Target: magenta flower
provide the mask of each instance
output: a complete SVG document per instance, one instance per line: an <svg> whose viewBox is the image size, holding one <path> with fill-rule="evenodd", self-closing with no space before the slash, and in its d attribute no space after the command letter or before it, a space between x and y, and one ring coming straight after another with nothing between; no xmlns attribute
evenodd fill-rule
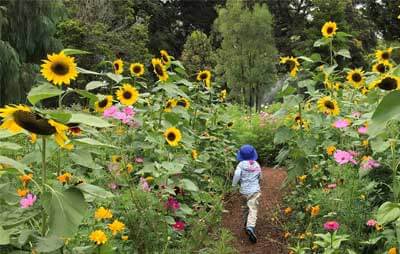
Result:
<svg viewBox="0 0 400 254"><path fill-rule="evenodd" d="M339 229L340 225L338 222L334 221L327 221L324 225L324 229L331 232L333 231L337 231Z"/></svg>
<svg viewBox="0 0 400 254"><path fill-rule="evenodd" d="M180 208L180 204L175 198L171 197L170 196L165 204L165 207L168 209L172 210L174 212Z"/></svg>
<svg viewBox="0 0 400 254"><path fill-rule="evenodd" d="M355 162L353 155L354 157L355 153L351 151L351 152L344 151L340 150L336 150L334 154L334 158L337 163L341 165L348 163L356 164L356 160Z"/></svg>
<svg viewBox="0 0 400 254"><path fill-rule="evenodd" d="M173 229L176 231L183 231L185 228L185 223L182 221L176 221L174 225L172 225Z"/></svg>
<svg viewBox="0 0 400 254"><path fill-rule="evenodd" d="M380 163L374 160L370 157L366 158L368 159L363 160L363 162L361 164L361 168L365 170L367 170L379 167L380 165Z"/></svg>
<svg viewBox="0 0 400 254"><path fill-rule="evenodd" d="M135 160L135 162L139 164L142 163L143 163L144 159L141 157L136 157Z"/></svg>
<svg viewBox="0 0 400 254"><path fill-rule="evenodd" d="M371 219L367 221L366 225L369 227L374 227L377 223L377 221L373 219Z"/></svg>
<svg viewBox="0 0 400 254"><path fill-rule="evenodd" d="M345 128L349 126L350 122L348 120L344 119L340 119L336 121L335 121L333 125L333 127L338 128Z"/></svg>
<svg viewBox="0 0 400 254"><path fill-rule="evenodd" d="M151 190L149 185L145 178L141 177L140 180L140 185L143 191L147 192L151 192L149 191Z"/></svg>
<svg viewBox="0 0 400 254"><path fill-rule="evenodd" d="M132 117L134 116L136 112L134 111L132 106L128 106L128 107L123 108L122 112L126 114L127 116Z"/></svg>
<svg viewBox="0 0 400 254"><path fill-rule="evenodd" d="M113 105L113 106L110 107L104 110L103 115L103 117L108 118L113 117L116 112L118 112L118 111L117 107Z"/></svg>
<svg viewBox="0 0 400 254"><path fill-rule="evenodd" d="M328 184L327 187L329 189L335 189L337 187L336 183L331 183L333 184Z"/></svg>
<svg viewBox="0 0 400 254"><path fill-rule="evenodd" d="M365 126L361 126L363 127L358 128L358 133L361 134L367 134L368 128Z"/></svg>
<svg viewBox="0 0 400 254"><path fill-rule="evenodd" d="M22 208L27 208L33 206L33 205L36 201L37 198L36 195L29 193L26 197L21 199L20 202L21 209Z"/></svg>

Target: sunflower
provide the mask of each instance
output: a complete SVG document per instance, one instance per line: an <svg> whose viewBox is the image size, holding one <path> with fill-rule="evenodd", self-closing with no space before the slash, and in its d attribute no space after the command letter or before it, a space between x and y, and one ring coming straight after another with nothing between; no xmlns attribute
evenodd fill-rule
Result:
<svg viewBox="0 0 400 254"><path fill-rule="evenodd" d="M280 63L283 64L287 64L285 65L289 68L290 74L293 78L294 77L296 76L298 71L298 66L299 68L300 64L298 60L298 58L291 56L289 57L280 57Z"/></svg>
<svg viewBox="0 0 400 254"><path fill-rule="evenodd" d="M144 65L140 63L133 63L132 65L131 63L129 70L130 68L131 75L134 76L139 77L143 75L145 71L144 69Z"/></svg>
<svg viewBox="0 0 400 254"><path fill-rule="evenodd" d="M387 75L384 75L379 78L370 85L369 89L375 88L377 87L383 90L389 91L391 90L400 89L400 78L398 77L386 74Z"/></svg>
<svg viewBox="0 0 400 254"><path fill-rule="evenodd" d="M375 52L375 56L378 61L381 61L387 63L389 62L393 48L390 47L384 50L376 50Z"/></svg>
<svg viewBox="0 0 400 254"><path fill-rule="evenodd" d="M23 105L19 105L9 106L8 105L3 108L0 108L0 117L4 119L3 120L2 124L0 125L0 129L6 129L14 133L18 133L22 131L24 129L15 121L15 117L16 115L25 114L32 114L31 109L27 106Z"/></svg>
<svg viewBox="0 0 400 254"><path fill-rule="evenodd" d="M211 86L211 72L208 70L202 70L204 71L200 71L197 75L197 80L199 81L203 81L206 86L206 87L208 90Z"/></svg>
<svg viewBox="0 0 400 254"><path fill-rule="evenodd" d="M198 151L194 149L191 151L191 155L194 160L196 160L198 157Z"/></svg>
<svg viewBox="0 0 400 254"><path fill-rule="evenodd" d="M136 88L132 86L129 84L123 84L123 85L116 93L117 97L121 104L128 106L135 104L137 102L139 95L139 93Z"/></svg>
<svg viewBox="0 0 400 254"><path fill-rule="evenodd" d="M355 88L360 88L363 84L365 80L365 77L363 76L364 72L361 68L359 68L350 71L347 76L347 81L352 84Z"/></svg>
<svg viewBox="0 0 400 254"><path fill-rule="evenodd" d="M222 103L225 99L227 95L227 91L225 89L221 91L219 95L219 98Z"/></svg>
<svg viewBox="0 0 400 254"><path fill-rule="evenodd" d="M169 145L174 147L178 145L181 139L181 134L180 130L174 127L170 127L163 134L165 138Z"/></svg>
<svg viewBox="0 0 400 254"><path fill-rule="evenodd" d="M173 110L171 109L177 106L177 100L175 99L169 99L166 103L166 105L164 111L166 112L170 112Z"/></svg>
<svg viewBox="0 0 400 254"><path fill-rule="evenodd" d="M340 110L336 100L332 99L328 96L326 96L319 99L317 105L318 103L318 109L323 113L335 116L339 114L340 112Z"/></svg>
<svg viewBox="0 0 400 254"><path fill-rule="evenodd" d="M67 56L62 52L58 54L47 55L47 60L41 60L45 63L41 65L41 72L44 77L50 82L52 82L56 85L60 85L64 84L69 85L71 80L75 80L78 75L77 66L73 57Z"/></svg>
<svg viewBox="0 0 400 254"><path fill-rule="evenodd" d="M381 61L377 63L372 66L372 71L374 72L378 72L382 74L386 72L392 68L394 66L391 63L383 61Z"/></svg>
<svg viewBox="0 0 400 254"><path fill-rule="evenodd" d="M156 58L153 58L152 60L153 70L154 68L154 73L158 76L159 80L164 82L168 80L169 77L167 72L165 66L163 65L161 60Z"/></svg>
<svg viewBox="0 0 400 254"><path fill-rule="evenodd" d="M337 28L337 24L334 22L329 21L324 24L321 30L322 34L325 38L333 37L336 33Z"/></svg>
<svg viewBox="0 0 400 254"><path fill-rule="evenodd" d="M122 60L120 59L118 59L114 61L113 64L114 73L117 74L122 74L123 72L123 66L124 64Z"/></svg>
<svg viewBox="0 0 400 254"><path fill-rule="evenodd" d="M166 50L161 50L160 52L161 56L162 64L166 66L168 66L169 65L171 61L171 57L170 56Z"/></svg>
<svg viewBox="0 0 400 254"><path fill-rule="evenodd" d="M110 96L106 96L104 99L95 102L95 108L96 112L104 112L104 110L112 106L113 98L113 96L109 95Z"/></svg>
<svg viewBox="0 0 400 254"><path fill-rule="evenodd" d="M48 119L48 124L52 126L56 131L54 138L56 142L59 146L68 150L74 149L73 148L73 146L70 142L69 144L69 140L65 133L65 132L69 130L69 127L63 124L57 122L51 119L49 121Z"/></svg>
<svg viewBox="0 0 400 254"><path fill-rule="evenodd" d="M188 99L184 98L180 98L177 102L176 104L177 106L181 106L185 108L186 109L188 109L190 107L190 103Z"/></svg>

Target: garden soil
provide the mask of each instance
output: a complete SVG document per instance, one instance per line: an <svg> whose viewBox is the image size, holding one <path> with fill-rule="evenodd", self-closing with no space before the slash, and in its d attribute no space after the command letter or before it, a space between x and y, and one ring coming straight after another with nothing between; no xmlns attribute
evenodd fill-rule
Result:
<svg viewBox="0 0 400 254"><path fill-rule="evenodd" d="M225 211L222 222L224 228L230 230L235 238L233 244L240 254L275 254L288 253L283 235L279 213L282 210L281 207L282 192L281 187L286 175L286 171L281 169L263 168L262 175L261 189L262 193L260 199L258 216L256 228L256 232L258 240L256 244L250 242L244 228L244 223L243 219L240 194L238 193L225 199Z"/></svg>

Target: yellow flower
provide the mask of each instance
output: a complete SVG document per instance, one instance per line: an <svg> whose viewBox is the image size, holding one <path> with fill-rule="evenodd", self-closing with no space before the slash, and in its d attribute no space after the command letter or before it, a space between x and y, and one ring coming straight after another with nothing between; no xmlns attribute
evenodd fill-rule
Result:
<svg viewBox="0 0 400 254"><path fill-rule="evenodd" d="M332 99L328 96L327 96L320 98L318 101L318 107L319 111L323 112L323 113L331 115L336 116L340 113L340 110L336 101L337 100Z"/></svg>
<svg viewBox="0 0 400 254"><path fill-rule="evenodd" d="M175 99L169 99L166 103L164 111L167 112L171 112L173 108L177 106L178 101Z"/></svg>
<svg viewBox="0 0 400 254"><path fill-rule="evenodd" d="M393 247L388 250L388 254L397 254L397 248Z"/></svg>
<svg viewBox="0 0 400 254"><path fill-rule="evenodd" d="M391 63L382 61L377 63L372 66L372 70L373 72L377 72L383 74L392 68L394 66Z"/></svg>
<svg viewBox="0 0 400 254"><path fill-rule="evenodd" d="M225 99L227 95L227 91L225 89L221 91L219 95L219 98L222 103Z"/></svg>
<svg viewBox="0 0 400 254"><path fill-rule="evenodd" d="M190 103L188 99L184 98L180 98L176 103L177 106L181 106L185 108L186 109L188 109L190 107Z"/></svg>
<svg viewBox="0 0 400 254"><path fill-rule="evenodd" d="M286 64L288 66L290 73L291 76L294 77L296 76L298 71L298 66L299 68L300 64L298 60L298 58L291 56L289 57L280 57L280 63L282 64Z"/></svg>
<svg viewBox="0 0 400 254"><path fill-rule="evenodd" d="M287 239L291 236L291 233L286 231L284 234L284 238Z"/></svg>
<svg viewBox="0 0 400 254"><path fill-rule="evenodd" d="M393 48L390 47L384 50L376 50L375 52L375 56L378 61L382 62L389 63L391 55Z"/></svg>
<svg viewBox="0 0 400 254"><path fill-rule="evenodd" d="M21 189L17 189L17 192L18 196L23 197L24 197L29 193L29 189L25 188Z"/></svg>
<svg viewBox="0 0 400 254"><path fill-rule="evenodd" d="M330 146L326 148L326 150L327 154L331 156L336 151L336 147L334 146Z"/></svg>
<svg viewBox="0 0 400 254"><path fill-rule="evenodd" d="M320 206L318 205L314 206L312 206L311 209L311 217L314 217L318 215L320 211Z"/></svg>
<svg viewBox="0 0 400 254"><path fill-rule="evenodd" d="M198 154L197 150L193 149L191 152L191 155L194 160L196 160L198 158Z"/></svg>
<svg viewBox="0 0 400 254"><path fill-rule="evenodd" d="M154 177L150 176L146 177L145 180L149 183L153 182L154 181Z"/></svg>
<svg viewBox="0 0 400 254"><path fill-rule="evenodd" d="M133 165L130 163L129 162L126 166L127 172L130 173L133 171Z"/></svg>
<svg viewBox="0 0 400 254"><path fill-rule="evenodd" d="M303 232L302 234L299 235L299 239L302 240L304 240L306 236Z"/></svg>
<svg viewBox="0 0 400 254"><path fill-rule="evenodd" d="M99 220L104 219L111 219L113 215L112 214L111 210L107 209L103 208L105 207L101 207L95 211L95 219Z"/></svg>
<svg viewBox="0 0 400 254"><path fill-rule="evenodd" d="M41 60L45 63L41 65L41 72L44 77L50 82L52 82L56 85L60 85L64 84L69 85L71 80L75 80L78 75L77 66L73 57L67 56L62 52L58 54L47 55L47 60Z"/></svg>
<svg viewBox="0 0 400 254"><path fill-rule="evenodd" d="M302 183L304 183L305 179L306 181L307 175L301 175L303 176L298 176L298 180Z"/></svg>
<svg viewBox="0 0 400 254"><path fill-rule="evenodd" d="M375 226L376 231L382 231L383 230L383 226L380 224L376 223Z"/></svg>
<svg viewBox="0 0 400 254"><path fill-rule="evenodd" d="M169 77L167 71L166 72L166 67L162 64L161 60L156 58L153 58L152 60L153 70L154 68L154 73L158 76L159 80L163 82L167 81Z"/></svg>
<svg viewBox="0 0 400 254"><path fill-rule="evenodd" d="M199 81L203 81L203 82L208 90L209 89L211 88L211 72L208 70L202 70L204 71L200 71L197 75L197 78L195 78Z"/></svg>
<svg viewBox="0 0 400 254"><path fill-rule="evenodd" d="M94 242L96 243L94 244L100 245L105 244L107 241L107 237L105 233L101 230L95 230L97 231L93 231L90 235L90 240Z"/></svg>
<svg viewBox="0 0 400 254"><path fill-rule="evenodd" d="M31 133L30 138L30 142L33 144L35 144L37 140L37 135L33 133Z"/></svg>
<svg viewBox="0 0 400 254"><path fill-rule="evenodd" d="M321 30L322 34L325 38L333 37L336 33L337 29L337 24L334 22L329 21L324 24Z"/></svg>
<svg viewBox="0 0 400 254"><path fill-rule="evenodd" d="M112 162L115 163L119 163L122 159L123 158L119 155L112 155L111 158L112 158Z"/></svg>
<svg viewBox="0 0 400 254"><path fill-rule="evenodd" d="M167 51L165 50L161 50L160 52L161 56L162 64L166 66L168 66L170 64L171 58Z"/></svg>
<svg viewBox="0 0 400 254"><path fill-rule="evenodd" d="M110 95L108 96L107 96L103 99L100 101L96 101L95 104L95 108L96 112L104 112L104 110L112 106L113 98L114 97Z"/></svg>
<svg viewBox="0 0 400 254"><path fill-rule="evenodd" d="M58 176L57 178L60 183L63 184L68 183L72 177L72 175L68 172L67 172L63 174Z"/></svg>
<svg viewBox="0 0 400 254"><path fill-rule="evenodd" d="M121 104L128 106L132 105L136 103L139 97L139 92L136 90L137 89L129 84L123 84L123 85L116 93L117 97Z"/></svg>
<svg viewBox="0 0 400 254"><path fill-rule="evenodd" d="M22 105L13 105L11 106L7 105L3 108L0 108L0 117L3 118L2 124L0 125L0 129L5 129L11 131L9 132L17 133L21 132L24 128L25 124L24 119L26 119L25 115L29 114L33 114L28 106Z"/></svg>
<svg viewBox="0 0 400 254"><path fill-rule="evenodd" d="M383 90L388 91L399 89L400 89L400 78L396 76L388 75L390 74L387 74L380 76L378 79L371 83L369 89L372 89L377 87Z"/></svg>
<svg viewBox="0 0 400 254"><path fill-rule="evenodd" d="M122 237L121 235L121 239L124 241L126 241L130 238L128 236L124 235Z"/></svg>
<svg viewBox="0 0 400 254"><path fill-rule="evenodd" d="M369 141L368 140L364 140L363 139L362 144L364 147L368 147L369 145Z"/></svg>
<svg viewBox="0 0 400 254"><path fill-rule="evenodd" d="M363 84L365 80L364 73L361 68L359 68L350 71L347 76L347 81L352 84L355 88L360 88Z"/></svg>
<svg viewBox="0 0 400 254"><path fill-rule="evenodd" d="M178 145L182 137L181 134L180 130L174 127L170 127L163 134L165 138L169 145L174 147Z"/></svg>
<svg viewBox="0 0 400 254"><path fill-rule="evenodd" d="M131 63L129 70L130 68L130 72L132 76L134 76L139 77L143 75L145 71L144 66L143 64L139 63L133 63L132 65Z"/></svg>
<svg viewBox="0 0 400 254"><path fill-rule="evenodd" d="M114 73L117 74L122 74L123 72L123 66L124 64L122 60L120 59L118 59L114 61L113 64Z"/></svg>
<svg viewBox="0 0 400 254"><path fill-rule="evenodd" d="M32 180L33 176L33 174L31 173L29 174L25 174L20 176L19 178L20 180L23 184L23 186L25 186Z"/></svg>
<svg viewBox="0 0 400 254"><path fill-rule="evenodd" d="M284 209L284 213L287 215L290 215L288 214L292 213L292 211L293 211L291 207L288 207Z"/></svg>
<svg viewBox="0 0 400 254"><path fill-rule="evenodd" d="M65 133L65 132L69 130L69 127L63 124L57 122L51 119L49 121L48 119L48 124L52 126L56 131L56 132L54 137L56 142L61 148L66 148L64 149L71 150L73 147L73 145L69 143L69 140Z"/></svg>
<svg viewBox="0 0 400 254"><path fill-rule="evenodd" d="M113 223L109 224L108 223L108 228L111 230L113 235L117 234L119 232L124 230L125 226L125 224L117 220L114 220Z"/></svg>

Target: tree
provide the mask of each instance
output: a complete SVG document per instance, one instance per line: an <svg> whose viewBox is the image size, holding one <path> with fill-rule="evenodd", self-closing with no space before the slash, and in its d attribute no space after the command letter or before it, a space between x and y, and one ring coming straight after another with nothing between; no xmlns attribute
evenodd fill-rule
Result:
<svg viewBox="0 0 400 254"><path fill-rule="evenodd" d="M221 48L218 51L217 64L216 71L221 74L223 78L227 83L229 88L232 90L230 94L238 100L243 99L241 100L251 107L260 108L262 97L268 89L274 83L275 77L276 50L273 36L272 23L272 17L266 5L255 4L252 9L244 6L242 1L228 0L225 8L218 9L218 17L215 22L216 29L221 34L222 40Z"/></svg>
<svg viewBox="0 0 400 254"><path fill-rule="evenodd" d="M47 53L60 50L62 45L54 36L56 27L55 24L60 16L60 10L62 7L61 1L44 1L36 0L27 2L23 0L0 0L0 104L24 102L26 93L32 85L41 59L45 57Z"/></svg>
<svg viewBox="0 0 400 254"><path fill-rule="evenodd" d="M210 39L208 38L206 34L198 30L194 30L189 37L188 36L184 45L182 54L181 59L185 66L189 74L193 75L200 70L208 69L211 70L215 64L213 54L214 54L211 43Z"/></svg>

